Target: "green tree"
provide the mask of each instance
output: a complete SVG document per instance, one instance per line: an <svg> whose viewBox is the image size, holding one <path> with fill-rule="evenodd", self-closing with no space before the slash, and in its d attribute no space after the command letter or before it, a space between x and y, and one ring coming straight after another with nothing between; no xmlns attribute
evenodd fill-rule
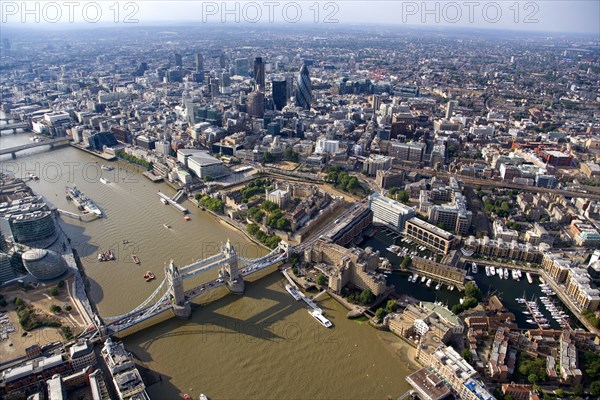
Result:
<svg viewBox="0 0 600 400"><path fill-rule="evenodd" d="M262 201L261 208L264 210L268 212L274 212L278 210L279 210L279 206L275 203L271 201L267 200L266 199L263 203Z"/></svg>
<svg viewBox="0 0 600 400"><path fill-rule="evenodd" d="M472 297L476 299L478 301L480 301L482 297L482 293L480 289L479 289L474 281L469 281L465 286L465 295L468 297Z"/></svg>
<svg viewBox="0 0 600 400"><path fill-rule="evenodd" d="M58 288L62 288L66 285L65 284L64 280L60 280L57 285Z"/></svg>
<svg viewBox="0 0 600 400"><path fill-rule="evenodd" d="M595 397L600 397L600 380L594 380L590 385L590 394Z"/></svg>
<svg viewBox="0 0 600 400"><path fill-rule="evenodd" d="M64 308L64 310L68 312L72 310L72 306L70 305L66 305Z"/></svg>
<svg viewBox="0 0 600 400"><path fill-rule="evenodd" d="M381 323L386 314L386 311L382 308L381 307L377 309L375 313L375 317L378 323Z"/></svg>
<svg viewBox="0 0 600 400"><path fill-rule="evenodd" d="M327 283L327 278L324 274L320 274L317 279L317 284L321 286L326 285Z"/></svg>
<svg viewBox="0 0 600 400"><path fill-rule="evenodd" d="M388 300L386 304L386 309L385 307L386 312L391 313L395 312L397 308L397 301L395 300Z"/></svg>
<svg viewBox="0 0 600 400"><path fill-rule="evenodd" d="M470 361L472 356L471 353L470 349L466 348L462 351L461 355L465 360Z"/></svg>
<svg viewBox="0 0 600 400"><path fill-rule="evenodd" d="M24 304L24 302L22 298L17 297L14 299L14 303L17 308L22 307Z"/></svg>
<svg viewBox="0 0 600 400"><path fill-rule="evenodd" d="M410 198L410 197L407 191L405 190L401 190L397 195L398 201L402 202L403 203L408 203Z"/></svg>
<svg viewBox="0 0 600 400"><path fill-rule="evenodd" d="M249 233L253 236L256 236L260 229L256 224L248 224L247 228L248 232Z"/></svg>
<svg viewBox="0 0 600 400"><path fill-rule="evenodd" d="M560 398L564 397L565 392L564 391L562 388L559 388L555 390L554 393L555 394Z"/></svg>
<svg viewBox="0 0 600 400"><path fill-rule="evenodd" d="M407 256L405 256L402 261L400 266L401 266L402 269L406 269L412 264L412 260L411 257Z"/></svg>
<svg viewBox="0 0 600 400"><path fill-rule="evenodd" d="M583 385L579 384L573 387L573 392L576 396L580 396L584 394L585 393Z"/></svg>
<svg viewBox="0 0 600 400"><path fill-rule="evenodd" d="M538 376L535 374L533 373L528 375L528 381L533 384L535 384L538 380Z"/></svg>
<svg viewBox="0 0 600 400"><path fill-rule="evenodd" d="M50 307L50 311L56 314L60 312L61 311L61 307L57 305L51 305Z"/></svg>
<svg viewBox="0 0 600 400"><path fill-rule="evenodd" d="M58 295L59 291L57 287L54 287L49 290L49 295L54 297Z"/></svg>
<svg viewBox="0 0 600 400"><path fill-rule="evenodd" d="M373 302L374 298L374 296L371 290L367 288L362 291L359 297L359 299L360 303L365 304L369 304Z"/></svg>
<svg viewBox="0 0 600 400"><path fill-rule="evenodd" d="M283 217L282 217L277 220L276 225L277 228L283 230L289 230L291 225L290 222L287 218Z"/></svg>

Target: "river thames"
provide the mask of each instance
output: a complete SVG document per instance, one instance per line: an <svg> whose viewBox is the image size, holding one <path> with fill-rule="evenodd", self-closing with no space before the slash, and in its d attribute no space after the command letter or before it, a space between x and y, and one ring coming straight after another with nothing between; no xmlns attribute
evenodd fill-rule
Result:
<svg viewBox="0 0 600 400"><path fill-rule="evenodd" d="M195 397L204 392L212 399L380 399L398 396L410 388L404 378L414 369L398 339L391 333L378 331L359 321L347 320L344 308L330 298L320 303L336 328L328 330L320 326L308 313L306 307L292 298L285 290L283 276L275 273L247 286L244 296L229 295L211 304L194 306L191 320L171 319L125 338L126 346L144 366L161 374L162 381L149 387L148 392L153 399L175 399L187 393ZM78 210L65 198L65 185L75 185L101 208L107 217L87 223L61 216L60 225L72 240L72 245L79 253L91 284L89 295L103 317L119 315L137 306L151 294L161 280L163 266L171 259L180 266L216 253L221 243L230 239L243 257L254 258L266 253L241 233L188 203L182 204L190 209L191 221L184 221L181 213L159 201L158 190L172 196L176 192L164 183L155 184L142 176L139 169L124 162L110 162L115 171L104 171L99 167L106 161L69 146L49 151L44 148L32 149L18 154L17 160L3 155L0 163L3 171L24 177L33 172L41 180L28 182L34 192L45 197L50 206L73 212ZM5 134L0 138L0 146L7 147L29 143L30 133ZM117 261L97 262L97 253L108 249L115 250ZM158 279L148 284L142 277L147 270L153 271ZM135 265L131 260L132 252L139 256L142 265ZM100 176L109 179L110 184L100 183ZM162 224L170 224L172 228L167 230Z"/></svg>

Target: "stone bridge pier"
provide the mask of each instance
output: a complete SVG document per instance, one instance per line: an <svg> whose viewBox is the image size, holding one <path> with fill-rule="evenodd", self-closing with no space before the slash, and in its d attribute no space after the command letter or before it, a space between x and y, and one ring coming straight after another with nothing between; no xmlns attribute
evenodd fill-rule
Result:
<svg viewBox="0 0 600 400"><path fill-rule="evenodd" d="M239 294L243 294L245 286L243 278L238 269L238 257L235 249L228 240L226 244L222 248L222 253L226 261L224 265L221 268L220 274L222 278L226 280L226 286L232 293Z"/></svg>
<svg viewBox="0 0 600 400"><path fill-rule="evenodd" d="M172 305L173 313L179 318L189 318L191 315L191 307L189 302L185 298L185 294L183 286L183 280L178 267L174 263L172 259L167 267L165 267L165 273L170 289L170 298Z"/></svg>

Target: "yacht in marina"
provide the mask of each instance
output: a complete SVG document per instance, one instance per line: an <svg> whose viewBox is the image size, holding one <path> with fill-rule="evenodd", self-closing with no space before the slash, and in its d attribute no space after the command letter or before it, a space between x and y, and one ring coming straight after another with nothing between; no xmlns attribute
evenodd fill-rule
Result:
<svg viewBox="0 0 600 400"><path fill-rule="evenodd" d="M422 276L420 283L424 283L427 279L426 276Z"/></svg>
<svg viewBox="0 0 600 400"><path fill-rule="evenodd" d="M435 288L435 290L440 290L440 289L442 285L441 281L440 283L437 284Z"/></svg>
<svg viewBox="0 0 600 400"><path fill-rule="evenodd" d="M490 268L490 274L491 276L495 276L495 274L496 272L494 267L492 266L488 267Z"/></svg>
<svg viewBox="0 0 600 400"><path fill-rule="evenodd" d="M428 287L431 287L432 281L431 279L428 279L426 283L427 288Z"/></svg>
<svg viewBox="0 0 600 400"><path fill-rule="evenodd" d="M532 284L533 282L531 274L528 272L526 272L526 277L529 284Z"/></svg>

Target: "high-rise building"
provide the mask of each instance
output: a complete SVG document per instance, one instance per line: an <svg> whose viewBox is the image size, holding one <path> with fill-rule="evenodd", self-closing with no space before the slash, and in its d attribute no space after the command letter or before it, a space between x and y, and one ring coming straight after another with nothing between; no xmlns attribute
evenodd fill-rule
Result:
<svg viewBox="0 0 600 400"><path fill-rule="evenodd" d="M178 53L175 53L175 63L176 67L181 67L183 66L182 59L182 55Z"/></svg>
<svg viewBox="0 0 600 400"><path fill-rule="evenodd" d="M209 88L212 95L213 96L215 96L219 94L220 92L220 81L218 78L212 77L210 79L210 83Z"/></svg>
<svg viewBox="0 0 600 400"><path fill-rule="evenodd" d="M256 90L259 90L264 92L265 88L265 65L263 62L262 57L256 57L254 61L254 74L255 86Z"/></svg>
<svg viewBox="0 0 600 400"><path fill-rule="evenodd" d="M220 67L225 69L226 63L225 55L222 53L219 58Z"/></svg>
<svg viewBox="0 0 600 400"><path fill-rule="evenodd" d="M310 109L311 102L312 98L311 89L311 83L308 69L305 63L302 66L296 82L296 105L301 107L305 109Z"/></svg>
<svg viewBox="0 0 600 400"><path fill-rule="evenodd" d="M412 161L419 162L423 161L423 157L425 152L426 147L425 143L416 142L402 143L395 140L390 141L390 146L389 155L401 161Z"/></svg>
<svg viewBox="0 0 600 400"><path fill-rule="evenodd" d="M261 91L256 91L249 94L247 101L248 107L247 105L248 114L254 117L262 118L264 115L264 95Z"/></svg>
<svg viewBox="0 0 600 400"><path fill-rule="evenodd" d="M272 96L275 107L278 110L282 110L287 103L287 84L285 80L279 79L272 79Z"/></svg>
<svg viewBox="0 0 600 400"><path fill-rule="evenodd" d="M222 72L220 76L220 87L221 93L226 94L230 94L231 92L231 81L230 76L228 72Z"/></svg>
<svg viewBox="0 0 600 400"><path fill-rule="evenodd" d="M195 64L196 72L203 73L204 69L204 66L203 57L201 53L197 53L195 57Z"/></svg>
<svg viewBox="0 0 600 400"><path fill-rule="evenodd" d="M452 117L455 107L458 106L458 102L455 100L452 100L448 101L447 105L445 118L448 120Z"/></svg>
<svg viewBox="0 0 600 400"><path fill-rule="evenodd" d="M376 193L374 193L369 198L369 207L373 212L373 220L384 224L399 232L404 232L406 221L415 216L415 209Z"/></svg>
<svg viewBox="0 0 600 400"><path fill-rule="evenodd" d="M372 106L375 113L378 109L379 110L381 103L381 96L376 94L372 96Z"/></svg>
<svg viewBox="0 0 600 400"><path fill-rule="evenodd" d="M293 97L294 85L294 79L292 75L288 75L287 77L286 75L286 95L288 100L292 98Z"/></svg>
<svg viewBox="0 0 600 400"><path fill-rule="evenodd" d="M235 60L235 67L236 73L237 75L246 76L248 75L248 59L246 58L239 58Z"/></svg>

